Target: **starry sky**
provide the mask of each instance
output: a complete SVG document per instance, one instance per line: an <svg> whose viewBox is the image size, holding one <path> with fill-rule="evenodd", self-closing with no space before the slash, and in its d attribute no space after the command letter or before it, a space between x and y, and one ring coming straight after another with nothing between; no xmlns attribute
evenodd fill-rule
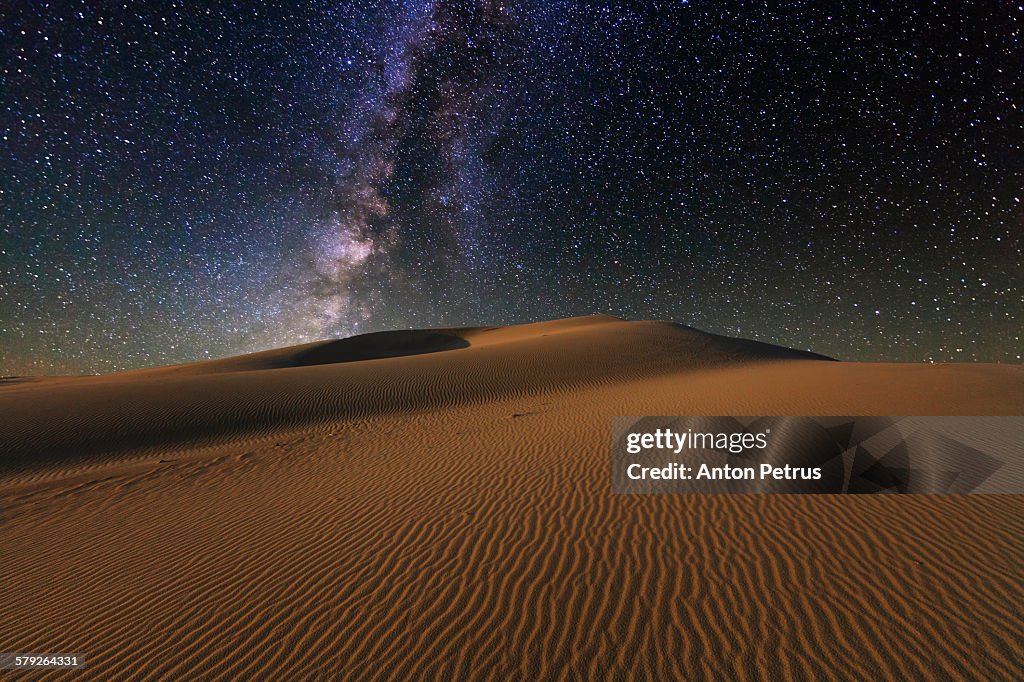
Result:
<svg viewBox="0 0 1024 682"><path fill-rule="evenodd" d="M853 360L1021 362L1024 309L1024 7L1019 0L921 3L540 1L74 2L4 2L0 15L0 375L98 372L211 358L325 338L396 328L515 323L593 313L666 320Z"/></svg>

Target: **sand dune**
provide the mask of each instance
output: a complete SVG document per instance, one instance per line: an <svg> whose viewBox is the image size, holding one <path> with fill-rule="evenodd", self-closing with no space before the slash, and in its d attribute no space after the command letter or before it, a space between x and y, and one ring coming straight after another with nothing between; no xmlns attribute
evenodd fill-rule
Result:
<svg viewBox="0 0 1024 682"><path fill-rule="evenodd" d="M758 361L820 357L758 343L717 337L684 327L652 322L631 323L598 316L506 328L480 328L382 333L300 346L209 362L38 384L24 384L0 388L0 409L6 417L0 424L0 440L7 446L0 462L0 474L24 468L36 469L46 461L80 461L89 466L112 454L142 449L152 451L170 444L201 443L209 439L258 435L286 426L333 419L365 418L414 410L438 409L520 395L571 391L577 388Z"/></svg>
<svg viewBox="0 0 1024 682"><path fill-rule="evenodd" d="M85 677L97 679L454 679L763 678L768 675L808 679L955 678L1016 679L1020 671L1024 500L1019 496L878 496L612 495L607 457L611 416L635 414L1024 414L1024 367L849 363L663 323L592 317L521 326L384 333L189 365L62 380L10 382L0 385L0 651L78 651L90 660Z"/></svg>

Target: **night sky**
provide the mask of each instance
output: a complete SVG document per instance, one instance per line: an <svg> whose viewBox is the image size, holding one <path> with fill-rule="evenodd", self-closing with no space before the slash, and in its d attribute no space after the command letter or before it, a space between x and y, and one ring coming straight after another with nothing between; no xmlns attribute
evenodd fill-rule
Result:
<svg viewBox="0 0 1024 682"><path fill-rule="evenodd" d="M24 2L0 7L0 374L82 373L197 360L382 329L514 323L593 313L670 321L854 360L1021 362L1024 309L1024 8L1020 0L930 3L688 2L241 2Z"/></svg>

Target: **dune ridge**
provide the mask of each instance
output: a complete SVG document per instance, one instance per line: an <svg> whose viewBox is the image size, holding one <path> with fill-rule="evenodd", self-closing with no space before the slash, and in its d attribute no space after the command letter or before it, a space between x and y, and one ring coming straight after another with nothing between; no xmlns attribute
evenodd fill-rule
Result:
<svg viewBox="0 0 1024 682"><path fill-rule="evenodd" d="M586 318L519 327L439 330L440 351L386 357L407 339L394 338L378 358L309 364L310 350L348 359L358 344L298 347L226 362L0 387L0 435L7 474L0 484L0 650L78 651L88 655L88 670L47 675L56 679L694 679L892 679L1016 679L1022 652L1024 500L1020 495L906 496L613 495L607 459L611 416L639 414L1024 414L1022 367L837 363L810 354L727 340L673 325ZM68 458L53 453L78 438L95 449ZM149 448L117 449L133 433ZM177 440L170 427L176 423L199 437Z"/></svg>
<svg viewBox="0 0 1024 682"><path fill-rule="evenodd" d="M164 446L184 443L201 444L205 439L257 435L285 427L331 419L350 419L422 409L442 409L456 405L612 382L621 382L672 372L759 361L822 357L754 342L717 337L680 326L647 322L637 323L601 316L510 327L379 333L194 364L132 371L37 385L30 391L18 391L16 385L0 391L0 439L6 446L0 461L0 475L55 460L66 461L141 449L153 452Z"/></svg>

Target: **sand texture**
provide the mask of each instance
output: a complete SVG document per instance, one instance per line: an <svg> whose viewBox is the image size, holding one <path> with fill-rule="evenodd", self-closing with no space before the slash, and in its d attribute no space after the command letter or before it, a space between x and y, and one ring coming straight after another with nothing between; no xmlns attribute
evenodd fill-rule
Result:
<svg viewBox="0 0 1024 682"><path fill-rule="evenodd" d="M5 380L0 393L0 651L79 652L87 657L88 670L45 674L46 679L766 679L1020 679L1024 649L1024 495L933 496L613 495L609 475L609 424L614 415L1024 415L1024 366L850 363L663 323L589 317L514 327L389 332L202 363L100 376Z"/></svg>

